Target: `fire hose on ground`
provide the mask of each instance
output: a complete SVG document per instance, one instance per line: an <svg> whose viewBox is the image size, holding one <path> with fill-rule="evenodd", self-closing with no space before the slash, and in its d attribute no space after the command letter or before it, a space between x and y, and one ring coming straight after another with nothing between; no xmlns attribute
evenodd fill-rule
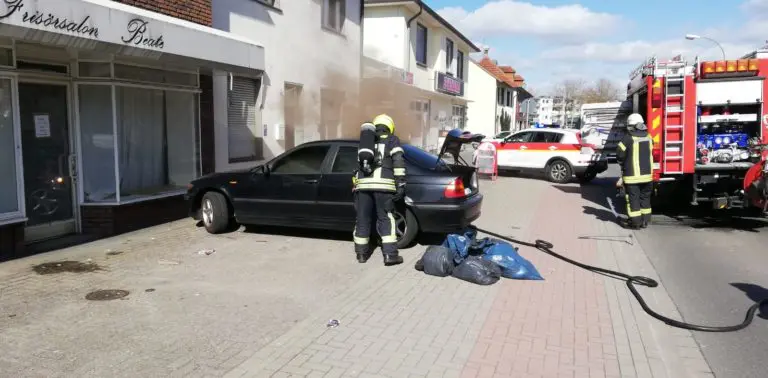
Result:
<svg viewBox="0 0 768 378"><path fill-rule="evenodd" d="M729 326L708 326L692 324L669 318L654 311L648 306L637 289L636 285L653 288L658 286L658 282L651 278L640 276L634 276L619 272L582 263L571 259L554 252L552 243L542 240L537 240L533 243L519 240L505 236L472 225L469 227L476 231L516 244L531 247L563 261L591 272L605 275L618 280L623 280L640 305L646 313L670 326L690 330L708 332L731 332L741 330L745 328L751 324L757 311L764 305L768 304L768 298L764 299L748 308L744 321L740 324Z"/></svg>

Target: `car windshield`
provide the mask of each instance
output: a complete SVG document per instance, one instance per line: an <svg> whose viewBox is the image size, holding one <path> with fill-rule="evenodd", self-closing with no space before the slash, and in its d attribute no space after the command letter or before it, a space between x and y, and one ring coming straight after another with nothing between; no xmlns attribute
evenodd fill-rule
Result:
<svg viewBox="0 0 768 378"><path fill-rule="evenodd" d="M421 168L431 170L435 169L440 164L447 167L447 164L442 158L438 158L438 156L425 151L419 148L409 144L403 144L402 147L405 152L405 159L409 162Z"/></svg>

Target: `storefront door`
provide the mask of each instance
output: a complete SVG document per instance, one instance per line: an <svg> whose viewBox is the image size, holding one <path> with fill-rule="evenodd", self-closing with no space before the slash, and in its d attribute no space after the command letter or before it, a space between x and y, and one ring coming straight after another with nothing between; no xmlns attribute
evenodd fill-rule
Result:
<svg viewBox="0 0 768 378"><path fill-rule="evenodd" d="M73 195L73 169L71 152L68 111L68 87L64 85L31 83L19 83L19 104L22 141L24 181L27 223L25 235L27 243L75 232L76 228Z"/></svg>

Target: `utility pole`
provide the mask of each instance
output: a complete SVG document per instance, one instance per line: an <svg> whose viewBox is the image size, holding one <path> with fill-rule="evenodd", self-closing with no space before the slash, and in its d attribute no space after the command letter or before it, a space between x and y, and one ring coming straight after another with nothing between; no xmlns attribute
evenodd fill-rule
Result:
<svg viewBox="0 0 768 378"><path fill-rule="evenodd" d="M566 109L567 91L567 87L564 85L563 99L561 100L563 101L562 108L562 113L563 121L561 127L566 128L567 128L567 124L566 113L565 114Z"/></svg>

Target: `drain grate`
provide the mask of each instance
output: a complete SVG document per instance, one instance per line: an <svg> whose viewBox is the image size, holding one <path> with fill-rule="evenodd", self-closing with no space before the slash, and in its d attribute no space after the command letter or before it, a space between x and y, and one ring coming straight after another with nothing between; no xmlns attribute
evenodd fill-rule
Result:
<svg viewBox="0 0 768 378"><path fill-rule="evenodd" d="M100 290L89 293L84 297L88 300L99 301L105 301L119 299L125 297L129 294L130 291L113 289L107 290Z"/></svg>

